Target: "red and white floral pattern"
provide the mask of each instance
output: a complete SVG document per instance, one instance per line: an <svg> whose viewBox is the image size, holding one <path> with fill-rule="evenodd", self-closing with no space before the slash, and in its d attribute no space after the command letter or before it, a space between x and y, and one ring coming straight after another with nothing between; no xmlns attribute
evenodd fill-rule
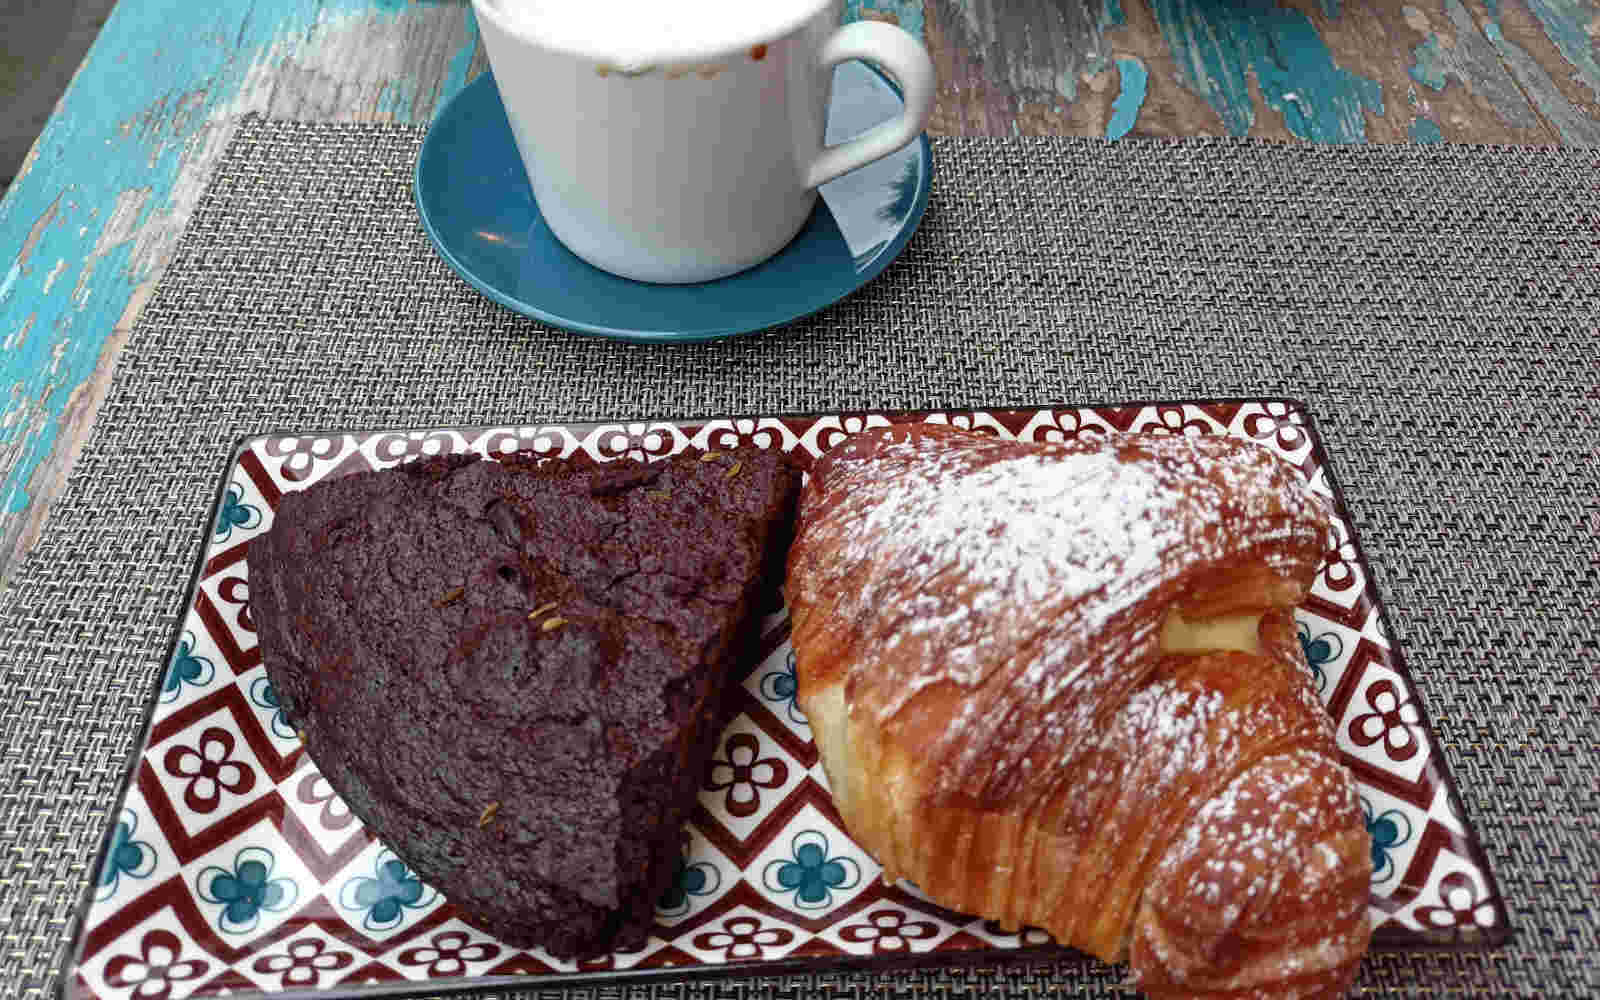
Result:
<svg viewBox="0 0 1600 1000"><path fill-rule="evenodd" d="M1305 473L1309 489L1334 497L1322 448L1303 408L1291 401L1235 401L1007 411L837 415L285 435L253 439L235 455L175 649L120 814L128 830L98 869L104 883L80 931L69 993L138 1000L375 987L458 987L484 976L589 976L627 970L831 957L1028 948L1049 943L1037 929L1015 932L939 907L908 885L884 885L876 865L840 828L794 688L785 619L771 617L760 657L729 684L729 722L705 776L698 810L685 831L684 880L646 948L579 964L504 945L471 927L374 839L328 785L291 734L276 731L249 610L248 541L268 528L281 495L323 479L441 453L533 451L545 456L656 459L691 447L719 449L740 443L789 451L804 463L861 428L908 420L947 423L1005 437L1057 441L1112 431L1237 435L1271 448ZM1507 914L1470 827L1446 805L1454 799L1410 678L1388 642L1371 576L1347 523L1340 519L1337 540L1298 619L1346 763L1358 779L1388 867L1371 895L1377 946L1497 943L1507 932Z"/></svg>

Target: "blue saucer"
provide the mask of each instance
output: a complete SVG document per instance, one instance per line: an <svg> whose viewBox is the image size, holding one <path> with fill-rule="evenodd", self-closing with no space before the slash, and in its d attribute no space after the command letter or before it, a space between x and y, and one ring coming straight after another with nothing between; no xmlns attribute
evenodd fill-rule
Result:
<svg viewBox="0 0 1600 1000"><path fill-rule="evenodd" d="M446 263L483 294L516 312L575 332L641 342L688 342L726 337L781 325L824 309L872 280L900 254L917 228L926 207L931 177L931 148L925 136L892 155L823 185L816 209L797 237L780 254L753 268L717 281L685 285L656 285L621 278L588 265L559 243L539 213L491 74L485 72L443 106L425 138L415 169L414 192L423 227ZM854 61L836 68L826 142L836 144L900 113L899 91L878 71Z"/></svg>

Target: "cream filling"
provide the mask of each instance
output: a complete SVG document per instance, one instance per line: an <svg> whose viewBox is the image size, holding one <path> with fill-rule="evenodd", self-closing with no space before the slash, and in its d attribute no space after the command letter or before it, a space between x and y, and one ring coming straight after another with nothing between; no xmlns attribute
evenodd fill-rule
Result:
<svg viewBox="0 0 1600 1000"><path fill-rule="evenodd" d="M1236 651L1258 655L1263 654L1258 636L1262 613L1226 615L1199 621L1187 621L1173 608L1163 623L1159 640L1161 652L1165 654L1200 653L1219 651Z"/></svg>

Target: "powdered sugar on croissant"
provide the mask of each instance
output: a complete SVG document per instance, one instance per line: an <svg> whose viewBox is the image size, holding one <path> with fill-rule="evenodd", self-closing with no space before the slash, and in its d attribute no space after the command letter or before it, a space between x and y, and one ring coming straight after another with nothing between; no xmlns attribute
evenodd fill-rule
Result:
<svg viewBox="0 0 1600 1000"><path fill-rule="evenodd" d="M1008 442L931 425L882 428L854 436L813 465L786 581L801 693L842 817L890 876L906 876L937 901L1012 925L1033 924L1110 961L1131 955L1137 979L1152 996L1334 996L1348 984L1367 942L1365 833L1350 777L1334 758L1331 726L1308 683L1290 613L1316 573L1329 536L1325 511L1294 470L1265 449L1232 438L1107 435L1054 445Z"/></svg>

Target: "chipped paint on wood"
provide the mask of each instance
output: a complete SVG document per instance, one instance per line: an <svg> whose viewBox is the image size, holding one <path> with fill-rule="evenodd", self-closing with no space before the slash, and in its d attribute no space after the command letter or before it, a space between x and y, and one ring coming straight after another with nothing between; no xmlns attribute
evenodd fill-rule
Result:
<svg viewBox="0 0 1600 1000"><path fill-rule="evenodd" d="M1413 50L1414 62L1409 74L1415 82L1439 92L1453 78L1485 101L1504 122L1516 128L1535 128L1539 123L1538 116L1497 56L1493 45L1479 32L1471 14L1459 0L1443 0L1442 9L1450 29L1438 26L1421 11L1411 6L1405 7L1407 23L1414 26L1419 22L1430 28L1424 41Z"/></svg>
<svg viewBox="0 0 1600 1000"><path fill-rule="evenodd" d="M1420 143L1438 143L1443 141L1443 135L1438 125L1427 118L1418 117L1412 124L1409 130L1409 136L1412 141Z"/></svg>
<svg viewBox="0 0 1600 1000"><path fill-rule="evenodd" d="M1505 122L1520 129L1539 129L1570 145L1600 145L1600 105L1593 99L1600 94L1600 73L1589 45L1574 44L1574 35L1587 35L1596 8L1587 0L1517 0L1504 4L1490 0L1476 13L1460 0L1442 0L1442 10L1434 17L1411 5L1404 8L1406 25L1424 37L1412 50L1411 79L1436 92L1443 92L1453 79L1484 101Z"/></svg>
<svg viewBox="0 0 1600 1000"><path fill-rule="evenodd" d="M72 295L72 302L81 308L85 304L98 262L113 250L129 242L138 234L145 210L153 191L147 186L119 192L112 210L102 227L94 245L84 257Z"/></svg>
<svg viewBox="0 0 1600 1000"><path fill-rule="evenodd" d="M1137 58L1146 71L1146 95L1132 132L1143 135L1247 134L1269 138L1321 141L1410 141L1417 118L1431 120L1447 139L1507 143L1560 141L1560 134L1540 117L1481 30L1468 58L1449 65L1449 85L1439 91L1420 85L1407 72L1419 63L1415 51L1437 29L1445 45L1457 36L1443 0L1415 0L1415 5L1330 4L1324 0L1173 0L1115 5L1093 0L927 0L928 39L942 76L935 129L997 135L1021 133L1104 135L1114 113L1116 59ZM1524 24L1505 24L1504 36L1520 44L1561 83L1565 62L1546 40L1532 14ZM1060 37L1035 40L1027 50L1041 58L1020 68L1006 26L1022 24ZM1114 9L1102 22L1108 62L1083 57L1099 50L1090 36L1064 37L1067 26ZM1580 112L1600 119L1600 111L1580 104ZM1598 0L1544 0L1549 3L1594 3ZM1485 0L1464 0L1469 13ZM1506 0L1505 7L1521 11L1520 0ZM1054 79L1054 94L1039 88Z"/></svg>
<svg viewBox="0 0 1600 1000"><path fill-rule="evenodd" d="M846 0L843 21L848 22L859 20L879 20L897 24L918 38L925 38L925 26L922 0Z"/></svg>
<svg viewBox="0 0 1600 1000"><path fill-rule="evenodd" d="M50 294L56 281L65 270L67 262L65 258L60 258L48 274L47 274L43 284L43 294L47 296Z"/></svg>
<svg viewBox="0 0 1600 1000"><path fill-rule="evenodd" d="M1342 68L1306 13L1267 0L1152 0L1151 5L1163 36L1176 56L1184 84L1207 98L1231 135L1247 135L1257 115L1250 91L1253 80L1265 105L1280 112L1290 133L1299 138L1327 142L1357 142L1366 140L1367 113L1384 114L1383 90L1378 83Z"/></svg>
<svg viewBox="0 0 1600 1000"><path fill-rule="evenodd" d="M1524 93L1567 145L1600 145L1600 74L1593 45L1587 38L1600 33L1600 23L1593 0L1508 0L1495 6L1491 16L1482 19L1481 29Z"/></svg>
<svg viewBox="0 0 1600 1000"><path fill-rule="evenodd" d="M439 100L459 90L483 64L470 8L453 0L373 6L371 0L252 0L224 5L193 4L190 0L142 0L116 6L0 206L0 247L20 247L10 261L0 260L0 332L8 343L0 387L6 405L0 423L0 579L7 578L61 487L108 381L123 339L171 253L240 116L249 112L313 119L387 118L404 122L427 121Z"/></svg>
<svg viewBox="0 0 1600 1000"><path fill-rule="evenodd" d="M1430 117L1426 102L1420 99L1415 85L1407 84L1407 104L1414 116L1407 129L1407 138L1413 142L1428 144L1444 142L1444 134L1437 121ZM1414 9L1407 7L1408 11Z"/></svg>
<svg viewBox="0 0 1600 1000"><path fill-rule="evenodd" d="M19 271L29 266L34 252L47 227L54 221L60 209L61 196L59 193L31 227L13 264L13 268ZM10 292L9 281L7 287L0 291L0 302Z"/></svg>
<svg viewBox="0 0 1600 1000"><path fill-rule="evenodd" d="M1480 27L1491 18L1484 0L1414 0L1398 8L1384 8L1381 16L1396 44L1395 74L1384 81L1387 88L1405 95L1405 105L1393 102L1403 114L1399 138L1417 142L1410 134L1416 118L1425 118L1439 128L1443 142L1464 141L1507 144L1547 144L1561 142L1558 132L1538 114ZM1420 126L1419 137L1428 134L1428 126Z"/></svg>
<svg viewBox="0 0 1600 1000"><path fill-rule="evenodd" d="M1600 7L1589 0L1524 0L1540 24L1549 40L1573 68L1572 78L1584 85L1595 99L1600 100L1600 64L1591 32L1600 34ZM1501 20L1496 9L1495 22Z"/></svg>
<svg viewBox="0 0 1600 1000"><path fill-rule="evenodd" d="M1491 23L1484 28L1485 33L1544 119L1553 125L1567 144L1591 147L1600 146L1600 122L1583 114L1565 97L1550 74L1523 48L1504 36L1498 23Z"/></svg>
<svg viewBox="0 0 1600 1000"><path fill-rule="evenodd" d="M1132 130L1147 93L1148 74L1142 62L1134 57L1120 57L1115 61L1119 72L1120 90L1112 105L1112 115L1106 126L1106 138L1119 139L1125 136Z"/></svg>
<svg viewBox="0 0 1600 1000"><path fill-rule="evenodd" d="M28 335L37 319L37 313L30 313L16 329L7 334L3 346L6 351L10 351L21 346L26 343ZM0 418L0 426L9 427L15 422L18 413L13 409L7 409ZM3 453L0 453L0 468L4 468ZM16 389L21 387L14 387L14 396Z"/></svg>
<svg viewBox="0 0 1600 1000"><path fill-rule="evenodd" d="M1125 44L1130 38L1122 0L1070 0L1042 3L1032 0L927 0L924 7L925 36L939 76L939 92L929 130L937 134L997 135L1104 135L1118 94L1116 58L1142 59L1142 53L1128 51Z"/></svg>
<svg viewBox="0 0 1600 1000"><path fill-rule="evenodd" d="M186 0L131 0L116 8L0 207L0 254L0 295L0 334L7 348L0 394L0 581L61 485L140 306L160 274L240 116L251 111L286 118L423 122L485 65L474 22L465 0L233 0L223 5ZM1595 143L1600 140L1600 72L1595 46L1598 0L1413 0L1415 6L1302 0L845 0L846 18L893 21L927 41L940 72L940 92L930 131L963 134L1188 135L1227 132L1330 141L1385 139Z"/></svg>
<svg viewBox="0 0 1600 1000"><path fill-rule="evenodd" d="M1040 3L1015 0L965 0L951 13L958 33L977 51L989 54L985 70L1000 81L1007 90L1026 100L1058 95L1069 103L1077 99L1079 80L1111 68L1113 56L1106 32L1125 23L1121 6L1118 0L1057 3Z"/></svg>

